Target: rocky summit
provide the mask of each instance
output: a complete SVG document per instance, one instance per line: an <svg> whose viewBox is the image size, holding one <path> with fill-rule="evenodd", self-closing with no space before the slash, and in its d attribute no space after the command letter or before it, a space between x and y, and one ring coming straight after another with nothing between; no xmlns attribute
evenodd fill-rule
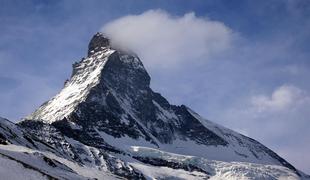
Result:
<svg viewBox="0 0 310 180"><path fill-rule="evenodd" d="M138 56L111 46L109 38L100 32L92 37L88 47L87 56L73 65L72 75L59 93L17 124L12 123L5 119L0 118L0 161L18 165L19 171L36 175L35 179L151 179L294 179L304 179L308 177L274 152L255 140L240 134L203 118L185 105L172 105L161 95L150 88L151 79Z"/></svg>

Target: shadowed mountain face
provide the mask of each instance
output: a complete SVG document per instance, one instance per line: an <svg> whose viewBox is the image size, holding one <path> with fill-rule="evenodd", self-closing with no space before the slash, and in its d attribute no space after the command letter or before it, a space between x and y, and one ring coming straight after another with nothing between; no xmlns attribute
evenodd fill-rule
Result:
<svg viewBox="0 0 310 180"><path fill-rule="evenodd" d="M163 152L181 154L185 157L197 157L226 162L245 162L262 164L262 166L269 165L279 165L287 168L296 175L301 175L294 167L265 146L252 139L204 119L184 105L178 106L172 105L158 93L152 91L150 87L150 78L139 58L134 54L119 50L110 46L109 39L100 33L96 33L89 44L88 56L77 63L73 64L73 70L71 78L65 84L64 88L53 98L45 103L34 112L19 123L19 127L25 130L30 134L53 148L64 157L78 163L86 165L94 161L96 167L106 166L108 171L120 176L128 178L143 178L148 176L142 170L134 166L131 161L158 166L189 171L197 170L209 178L214 172L208 171L194 163L185 165L183 161L171 161L163 158L163 154L159 157L150 156L155 152L159 154ZM95 155L86 151L84 147L96 149ZM0 142L5 141L0 135ZM119 168L116 162L121 162ZM129 162L128 158L134 159Z"/></svg>

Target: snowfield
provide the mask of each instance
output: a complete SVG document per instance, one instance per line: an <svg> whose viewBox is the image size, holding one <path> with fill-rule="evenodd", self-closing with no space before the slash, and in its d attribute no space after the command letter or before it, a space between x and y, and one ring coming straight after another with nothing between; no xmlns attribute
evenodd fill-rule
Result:
<svg viewBox="0 0 310 180"><path fill-rule="evenodd" d="M15 161L1 155L0 158L0 171L1 179L8 180L22 180L20 179L29 180L43 180L48 179L45 175L32 169L26 168L21 164Z"/></svg>
<svg viewBox="0 0 310 180"><path fill-rule="evenodd" d="M192 156L187 156L165 152L155 149L136 146L132 146L130 151L130 155L116 155L129 165L146 175L146 178L151 179L171 178L180 179L204 179L209 178L212 180L228 180L251 180L255 179L259 180L264 179L295 180L302 179L286 167L275 165L266 165L241 162L227 162L210 160L203 158ZM33 150L22 146L10 145L0 145L0 174L5 176L0 177L9 180L19 180L24 177L33 180L47 179L51 177L61 179L87 179L91 178L104 179L120 179L105 169L99 169L95 167L91 167L83 166L75 162L57 156L52 153ZM201 169L207 173L203 173L195 170L189 171L182 169L176 169L169 167L163 167L150 165L136 160L136 157L146 157L152 159L161 159L170 162L180 163L187 166L192 165ZM42 159L43 156L48 158L58 163L57 167L52 166ZM25 166L22 164L30 164L30 166Z"/></svg>
<svg viewBox="0 0 310 180"><path fill-rule="evenodd" d="M276 165L266 165L250 163L242 162L227 162L210 160L203 158L192 156L187 156L165 152L156 149L134 146L131 150L133 156L137 156L158 159L162 159L166 160L170 162L180 162L187 165L193 165L202 169L210 174L211 179L242 179L246 180L251 179L288 179L293 180L300 179L296 174L289 169L285 167Z"/></svg>
<svg viewBox="0 0 310 180"><path fill-rule="evenodd" d="M23 173L28 174L34 173L28 177L32 180L36 180L53 178L64 179L69 179L84 180L92 178L103 179L117 179L116 176L107 171L93 167L83 166L77 163L55 155L55 154L48 152L44 152L30 149L22 146L10 145L0 145L1 162L7 162L11 165L7 167L4 163L0 168L0 172L7 172L5 174L7 178L4 179L9 180L18 180L22 179ZM49 159L52 161L46 161L43 159ZM30 165L25 167L23 164ZM13 166L17 168L10 169ZM22 169L19 167L23 167Z"/></svg>

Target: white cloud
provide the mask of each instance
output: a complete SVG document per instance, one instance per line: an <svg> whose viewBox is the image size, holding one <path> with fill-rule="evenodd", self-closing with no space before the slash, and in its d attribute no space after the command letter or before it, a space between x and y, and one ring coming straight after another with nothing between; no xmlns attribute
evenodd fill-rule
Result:
<svg viewBox="0 0 310 180"><path fill-rule="evenodd" d="M230 47L230 45L234 36L231 30L221 22L210 20L206 18L197 17L194 13L188 13L183 16L179 17L172 16L161 10L151 10L139 15L131 15L120 18L105 25L101 30L105 33L112 39L112 43L123 48L128 48L138 54L146 66L152 68L162 67L169 68L185 63L187 64L199 60L207 60L213 56L216 55Z"/></svg>
<svg viewBox="0 0 310 180"><path fill-rule="evenodd" d="M269 94L255 95L244 98L240 97L240 101L234 106L223 110L217 114L217 118L221 120L220 123L235 130L242 130L241 132L259 141L279 154L298 168L309 172L310 163L309 159L301 158L310 151L310 146L305 142L310 142L309 120L310 114L309 108L310 106L310 96L307 91L296 86L290 85L281 85Z"/></svg>
<svg viewBox="0 0 310 180"><path fill-rule="evenodd" d="M252 105L259 111L272 110L286 110L286 108L293 106L291 105L295 105L298 103L303 100L303 96L306 94L302 90L296 87L288 85L283 85L275 90L270 96L264 95L260 95L252 97L251 100Z"/></svg>

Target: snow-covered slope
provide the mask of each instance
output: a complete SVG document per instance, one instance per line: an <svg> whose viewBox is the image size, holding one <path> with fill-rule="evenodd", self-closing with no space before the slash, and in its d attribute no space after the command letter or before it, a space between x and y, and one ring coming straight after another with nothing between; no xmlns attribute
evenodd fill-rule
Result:
<svg viewBox="0 0 310 180"><path fill-rule="evenodd" d="M74 110L77 105L83 101L84 101L88 94L90 89L95 86L99 82L100 74L107 60L108 56L112 54L115 50L108 49L104 49L91 57L84 59L79 63L73 64L73 73L71 79L65 83L65 87L53 98L42 106L34 113L30 116L26 118L31 119L41 119L50 123L57 120L61 120Z"/></svg>
<svg viewBox="0 0 310 180"><path fill-rule="evenodd" d="M14 180L27 179L31 180L52 179L82 179L100 179L104 180L109 179L122 179L122 177L129 179L190 179L263 179L288 179L297 180L305 177L299 177L295 172L288 168L276 165L266 165L242 162L229 162L209 160L205 158L194 156L187 156L163 151L156 149L138 146L133 146L125 153L109 152L85 145L68 137L62 136L58 132L50 133L46 133L45 136L38 136L50 144L50 148L58 151L59 153L52 152L45 149L31 147L27 147L16 142L4 144L0 144L0 172L1 178L8 180ZM15 138L22 139L22 134L14 131L20 127L10 123L11 128L16 129L9 133L16 134ZM0 119L1 126L9 122L4 119ZM11 142L11 136L4 135L8 142ZM45 130L53 128L46 124ZM56 142L64 145L60 146ZM43 133L36 131L37 134Z"/></svg>
<svg viewBox="0 0 310 180"><path fill-rule="evenodd" d="M195 172L204 172L209 178L214 179L282 179L280 178L289 179L299 179L298 175L297 175L292 171L282 166L272 165L264 165L251 163L241 162L226 162L210 160L204 158L193 156L187 156L176 154L166 152L155 149L135 146L131 150L133 156L143 162L152 162L156 165L156 160L161 159L170 163L181 164L186 169L187 167L197 171ZM137 162L130 162L135 166L142 166ZM141 167L141 171L145 171L145 169ZM201 180L207 176L202 176Z"/></svg>
<svg viewBox="0 0 310 180"><path fill-rule="evenodd" d="M45 179L88 179L92 178L105 179L119 179L120 177L116 176L102 166L91 165L92 161L87 166L83 166L79 161L75 160L71 150L76 150L78 145L73 144L66 144L58 138L57 142L63 146L61 147L57 146L47 139L42 138L42 136L38 137L33 134L31 135L27 132L18 126L4 118L0 118L0 179L11 180L30 179L28 180ZM87 146L81 144L81 147L87 149ZM89 155L94 162L97 159ZM67 145L67 149L63 147ZM103 159L102 162L106 163ZM96 153L99 153L98 149ZM95 155L96 150L93 154Z"/></svg>
<svg viewBox="0 0 310 180"><path fill-rule="evenodd" d="M16 144L41 153L46 156L44 148L50 148L49 152L57 156L56 160L72 170L76 174L85 177L91 177L80 173L64 161L69 161L89 169L93 168L95 172L100 172L110 177L110 174L129 179L160 178L167 178L172 177L190 179L216 178L231 179L277 179L284 178L298 179L305 176L277 154L260 143L250 138L204 119L192 110L183 105L179 106L171 105L164 97L150 89L150 78L139 58L135 54L123 51L110 46L109 41L103 34L97 33L92 39L89 45L88 56L73 65L73 72L71 78L67 81L62 91L18 124L20 131L25 131L39 142L43 142L47 147L37 148L23 144Z"/></svg>

